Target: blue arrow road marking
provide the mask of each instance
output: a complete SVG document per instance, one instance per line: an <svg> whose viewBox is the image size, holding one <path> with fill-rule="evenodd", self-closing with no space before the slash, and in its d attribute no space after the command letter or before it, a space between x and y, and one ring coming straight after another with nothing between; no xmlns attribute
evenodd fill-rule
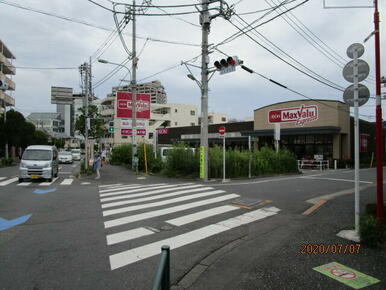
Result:
<svg viewBox="0 0 386 290"><path fill-rule="evenodd" d="M18 225L25 223L32 215L33 214L29 214L29 215L22 216L18 218L11 220L7 220L0 218L0 231L2 231Z"/></svg>
<svg viewBox="0 0 386 290"><path fill-rule="evenodd" d="M57 190L55 187L54 189L50 189L46 190L37 189L34 191L33 192L33 193L38 194L46 194L51 192L55 192Z"/></svg>

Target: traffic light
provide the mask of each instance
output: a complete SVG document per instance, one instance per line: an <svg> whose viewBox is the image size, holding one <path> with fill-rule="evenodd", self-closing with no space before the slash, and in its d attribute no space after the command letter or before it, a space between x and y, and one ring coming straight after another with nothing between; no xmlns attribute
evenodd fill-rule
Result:
<svg viewBox="0 0 386 290"><path fill-rule="evenodd" d="M109 121L109 126L108 130L111 134L112 133L114 132L114 121Z"/></svg>
<svg viewBox="0 0 386 290"><path fill-rule="evenodd" d="M228 57L227 59L221 59L220 61L216 61L215 60L214 65L216 68L220 73L221 74L223 74L235 71L235 67L243 63L243 61L239 60L236 55L232 57Z"/></svg>

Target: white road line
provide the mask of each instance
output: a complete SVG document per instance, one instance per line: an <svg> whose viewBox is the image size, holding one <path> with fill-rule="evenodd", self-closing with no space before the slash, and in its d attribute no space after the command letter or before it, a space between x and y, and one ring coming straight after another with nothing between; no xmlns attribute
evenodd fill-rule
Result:
<svg viewBox="0 0 386 290"><path fill-rule="evenodd" d="M14 182L18 181L18 177L16 177L0 182L0 186L5 186Z"/></svg>
<svg viewBox="0 0 386 290"><path fill-rule="evenodd" d="M173 225L178 226L179 226L194 222L200 220L220 214L236 210L240 210L240 208L238 207L226 205L202 211L187 215L177 218L169 220L165 222Z"/></svg>
<svg viewBox="0 0 386 290"><path fill-rule="evenodd" d="M326 180L337 181L350 182L354 183L355 181L356 180L346 179L330 178L325 178L310 176L303 176L305 177L301 177L299 178L306 179L311 179ZM365 181L360 181L360 183L371 184L373 184L373 182Z"/></svg>
<svg viewBox="0 0 386 290"><path fill-rule="evenodd" d="M71 178L66 178L68 179L64 179L60 184L61 185L71 185L74 180Z"/></svg>
<svg viewBox="0 0 386 290"><path fill-rule="evenodd" d="M89 182L82 182L81 185L88 185L92 183Z"/></svg>
<svg viewBox="0 0 386 290"><path fill-rule="evenodd" d="M27 186L31 184L31 182L24 182L17 184L17 186Z"/></svg>
<svg viewBox="0 0 386 290"><path fill-rule="evenodd" d="M108 235L106 237L107 241L107 245L111 245L130 240L149 235L154 233L154 232L146 228L140 227L142 228L138 228L126 231Z"/></svg>
<svg viewBox="0 0 386 290"><path fill-rule="evenodd" d="M181 187L167 189L157 190L152 190L147 192L134 194L128 194L110 197L105 198L101 198L101 203L109 201L124 199L130 199L136 197L140 197L157 194L165 192L174 190L178 190L186 188L190 188L188 189L200 187L202 191L203 190L208 189L214 189L211 187L204 187L201 185L191 185L193 186Z"/></svg>
<svg viewBox="0 0 386 290"><path fill-rule="evenodd" d="M201 187L197 189L192 189L174 192L166 194L157 195L148 197L133 199L122 201L103 204L102 204L101 208L106 208L118 206L127 204L136 203L153 200L176 196L188 193L191 193L206 190L210 190L214 188L210 187Z"/></svg>
<svg viewBox="0 0 386 290"><path fill-rule="evenodd" d="M104 224L105 228L109 228L138 221L144 220L169 214L197 207L211 204L232 199L240 197L236 194L229 194L218 197L210 199L202 200L198 201L169 208L157 210L129 216L124 217L107 221Z"/></svg>
<svg viewBox="0 0 386 290"><path fill-rule="evenodd" d="M102 212L103 216L108 216L127 212L155 207L179 202L193 199L201 197L204 197L217 194L223 193L226 191L220 190L216 190L214 191L204 192L202 193L185 196L161 201L152 203L143 204L132 206L125 207L116 209L108 210Z"/></svg>
<svg viewBox="0 0 386 290"><path fill-rule="evenodd" d="M0 177L0 180L6 179L8 177Z"/></svg>
<svg viewBox="0 0 386 290"><path fill-rule="evenodd" d="M75 168L77 165L75 164L71 166L71 167Z"/></svg>
<svg viewBox="0 0 386 290"><path fill-rule="evenodd" d="M53 184L58 178L58 177L55 178L51 181L53 182L43 182L38 185L42 186L49 186Z"/></svg>
<svg viewBox="0 0 386 290"><path fill-rule="evenodd" d="M160 186L165 185L165 183L161 183L159 184L141 185L127 185L111 188L100 190L99 193L103 193L117 191L122 191L126 189L144 188Z"/></svg>
<svg viewBox="0 0 386 290"><path fill-rule="evenodd" d="M262 208L254 211L214 224L183 234L149 244L136 248L114 254L109 257L111 270L113 270L136 262L156 255L160 253L160 248L165 244L170 245L170 249L175 249L201 240L218 234L240 226L245 225L264 218L269 215L265 215L268 211L263 211ZM275 214L278 212L268 212L269 213Z"/></svg>
<svg viewBox="0 0 386 290"><path fill-rule="evenodd" d="M122 184L120 183L116 183L118 184L112 184L100 185L97 187L101 188L114 187L118 186L122 186Z"/></svg>
<svg viewBox="0 0 386 290"><path fill-rule="evenodd" d="M71 174L73 172L59 172L59 174Z"/></svg>
<svg viewBox="0 0 386 290"><path fill-rule="evenodd" d="M165 192L177 189L185 189L203 186L204 185L199 185L195 184L197 185L193 185L177 187L176 185L171 185L156 187L158 189L151 191L155 194L158 193ZM153 189L148 187L146 188L141 188L129 190L122 191L118 192L106 193L100 195L100 197L111 196L116 195L120 195L130 193L148 191L146 190Z"/></svg>

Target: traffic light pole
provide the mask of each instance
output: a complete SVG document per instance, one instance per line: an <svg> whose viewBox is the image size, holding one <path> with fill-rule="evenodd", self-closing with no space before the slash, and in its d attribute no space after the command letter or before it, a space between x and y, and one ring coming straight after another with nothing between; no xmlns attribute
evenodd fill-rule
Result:
<svg viewBox="0 0 386 290"><path fill-rule="evenodd" d="M208 181L208 116L208 65L209 61L208 52L208 37L210 29L210 17L208 7L209 9L209 0L202 0L201 24L202 28L202 57L201 80L201 126L200 149L200 176L204 181Z"/></svg>
<svg viewBox="0 0 386 290"><path fill-rule="evenodd" d="M374 3L375 8L374 15L374 26L375 46L376 84L376 150L377 172L377 209L376 207L377 219L381 238L383 238L384 217L383 192L383 164L382 166L383 158L383 129L382 118L381 95L381 75L380 62L380 42L379 23L378 0L375 0Z"/></svg>
<svg viewBox="0 0 386 290"><path fill-rule="evenodd" d="M137 154L136 124L136 104L137 96L136 89L137 91L136 84L136 69L137 65L136 50L136 26L135 11L136 13L135 6L135 0L133 0L132 17L132 24L133 22L132 31L133 36L132 41L132 78L131 82L132 102L132 166L133 164L134 155Z"/></svg>

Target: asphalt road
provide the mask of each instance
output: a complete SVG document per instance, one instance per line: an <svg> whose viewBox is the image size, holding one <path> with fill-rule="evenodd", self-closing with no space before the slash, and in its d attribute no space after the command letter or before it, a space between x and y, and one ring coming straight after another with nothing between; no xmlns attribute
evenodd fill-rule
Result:
<svg viewBox="0 0 386 290"><path fill-rule="evenodd" d="M152 285L159 260L160 247L164 244L171 245L171 281L176 289L345 289L344 285L313 270L317 266L336 261L379 279L382 281L370 287L376 289L385 289L385 253L363 247L358 255L306 255L299 253L303 243L351 243L335 236L339 230L351 227L354 222L354 207L353 194L343 194L332 199L308 216L301 214L313 205L305 201L328 194L349 191L354 188L353 171L311 171L304 174L232 181L225 183L215 181L206 183L195 180L179 180L152 176L134 175L126 168L107 166L101 169L101 180L94 180L94 176L75 178L75 174L79 169L70 165L62 165L58 179L48 185L39 180L25 185L10 181L17 173L17 168L0 168L0 289L149 289ZM374 190L375 170L361 170L362 200L361 205L374 201ZM21 224L3 229L14 219ZM23 224L20 218L31 215Z"/></svg>

